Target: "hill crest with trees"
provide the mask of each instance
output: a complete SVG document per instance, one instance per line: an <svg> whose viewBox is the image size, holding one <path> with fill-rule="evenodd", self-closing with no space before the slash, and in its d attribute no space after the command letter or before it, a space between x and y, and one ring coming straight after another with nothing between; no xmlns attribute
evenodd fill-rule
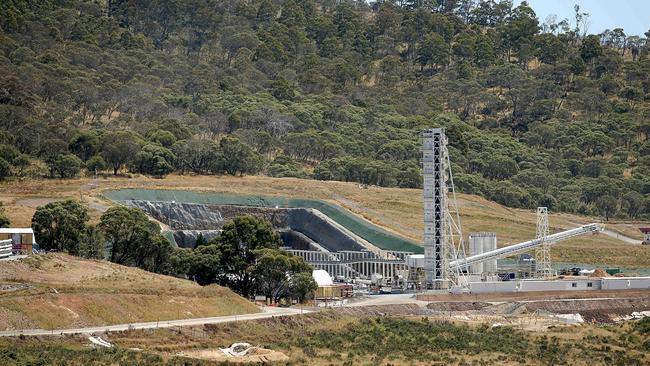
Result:
<svg viewBox="0 0 650 366"><path fill-rule="evenodd" d="M650 85L649 34L626 35L623 28L588 35L586 11L577 7L574 20L539 19L525 1L515 8L510 1L432 0L363 2L323 0L140 1L130 0L6 0L0 6L0 176L69 177L82 174L134 172L160 177L173 172L188 174L255 174L350 181L383 186L419 187L419 131L434 126L447 127L456 185L463 192L477 194L512 207L546 206L553 210L611 217L650 218Z"/></svg>

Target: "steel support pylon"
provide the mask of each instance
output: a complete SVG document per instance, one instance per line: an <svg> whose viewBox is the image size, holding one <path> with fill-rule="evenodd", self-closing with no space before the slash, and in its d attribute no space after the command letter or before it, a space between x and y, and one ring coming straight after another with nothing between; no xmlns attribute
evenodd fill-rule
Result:
<svg viewBox="0 0 650 366"><path fill-rule="evenodd" d="M536 239L540 239L543 241L542 245L538 246L535 251L535 256L537 269L536 271L538 276L545 278L552 277L554 274L551 264L551 255L550 251L551 243L545 240L549 233L548 211L547 207L537 207Z"/></svg>

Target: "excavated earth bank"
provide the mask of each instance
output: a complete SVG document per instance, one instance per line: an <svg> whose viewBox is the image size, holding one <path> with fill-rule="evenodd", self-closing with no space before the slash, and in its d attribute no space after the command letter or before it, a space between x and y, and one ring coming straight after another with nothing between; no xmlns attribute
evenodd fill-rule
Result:
<svg viewBox="0 0 650 366"><path fill-rule="evenodd" d="M199 235L207 239L217 236L224 225L235 217L249 215L266 219L272 223L273 227L281 231L281 236L286 246L298 249L314 249L313 241L330 251L349 250L363 250L357 240L314 213L312 209L296 208L274 208L247 206L186 203L162 201L128 200L122 202L126 205L139 208L149 215L165 225L172 231L177 245L181 247L193 247Z"/></svg>

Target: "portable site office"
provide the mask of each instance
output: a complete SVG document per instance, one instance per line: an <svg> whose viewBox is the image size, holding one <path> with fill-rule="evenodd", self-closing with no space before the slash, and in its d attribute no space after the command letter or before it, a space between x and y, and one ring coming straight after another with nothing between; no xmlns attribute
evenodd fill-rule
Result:
<svg viewBox="0 0 650 366"><path fill-rule="evenodd" d="M30 228L0 228L0 241L7 240L12 240L12 252L19 254L32 254L33 247L37 244L35 238L34 231Z"/></svg>

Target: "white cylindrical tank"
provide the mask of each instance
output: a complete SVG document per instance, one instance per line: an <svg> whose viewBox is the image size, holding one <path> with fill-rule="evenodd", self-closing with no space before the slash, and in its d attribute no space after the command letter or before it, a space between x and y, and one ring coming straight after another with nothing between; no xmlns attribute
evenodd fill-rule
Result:
<svg viewBox="0 0 650 366"><path fill-rule="evenodd" d="M475 234L481 234L479 233L471 233L469 236L469 242L470 256L481 254L483 253L482 238ZM483 271L483 263L478 263L470 266L470 274L481 274Z"/></svg>
<svg viewBox="0 0 650 366"><path fill-rule="evenodd" d="M492 251L497 249L497 238L496 233L484 233L486 234L490 234L483 237L483 245L484 253L487 252ZM492 259L494 260L487 261L483 263L483 269L484 273L488 273L493 274L497 272L497 259Z"/></svg>
<svg viewBox="0 0 650 366"><path fill-rule="evenodd" d="M469 242L470 256L484 253L493 250L497 248L497 242L496 233L490 232L475 232L469 234ZM496 260L497 259L471 265L470 268L470 273L474 274L491 273L496 273L497 269L497 264Z"/></svg>

